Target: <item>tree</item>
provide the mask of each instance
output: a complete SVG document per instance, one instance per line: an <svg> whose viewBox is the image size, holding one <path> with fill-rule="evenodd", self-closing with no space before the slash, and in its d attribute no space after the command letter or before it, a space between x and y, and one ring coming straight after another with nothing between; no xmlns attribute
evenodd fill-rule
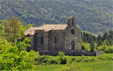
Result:
<svg viewBox="0 0 113 71"><path fill-rule="evenodd" d="M108 39L107 40L110 46L113 45L113 31L111 29L109 32Z"/></svg>
<svg viewBox="0 0 113 71"><path fill-rule="evenodd" d="M102 40L104 41L105 40L108 38L108 33L104 33L103 36Z"/></svg>
<svg viewBox="0 0 113 71"><path fill-rule="evenodd" d="M92 43L90 42L93 41L93 37L91 33L88 38L88 40L89 38L88 43Z"/></svg>
<svg viewBox="0 0 113 71"><path fill-rule="evenodd" d="M4 23L5 25L5 20L0 20L0 37L3 37L5 34L5 30Z"/></svg>
<svg viewBox="0 0 113 71"><path fill-rule="evenodd" d="M113 31L111 30L110 29L109 34L112 34L113 36Z"/></svg>
<svg viewBox="0 0 113 71"><path fill-rule="evenodd" d="M9 70L7 71L11 70L11 71L15 70L19 70L19 71L23 70L32 69L34 66L35 58L40 54L37 52L35 52L31 50L30 52L25 52L27 51L23 50L25 47L29 46L29 40L31 39L24 39L26 40L22 42L18 42L18 45L16 41L15 45L12 45L5 39L0 38L0 70L5 70L5 71Z"/></svg>
<svg viewBox="0 0 113 71"><path fill-rule="evenodd" d="M0 25L0 36L4 36L5 34L4 27L1 23Z"/></svg>
<svg viewBox="0 0 113 71"><path fill-rule="evenodd" d="M34 66L35 58L40 54L37 52L35 52L31 50L32 51L28 52L27 53L26 48L30 47L29 41L30 43L30 39L31 38L27 37L21 42L15 41L15 43L13 45L8 42L7 40L0 37L0 70L12 70L10 71L15 70L20 70L18 71L23 70L32 69ZM25 27L19 23L19 28L20 30L19 34L21 35L18 36L23 37L23 33L28 27L33 26L31 24Z"/></svg>
<svg viewBox="0 0 113 71"><path fill-rule="evenodd" d="M102 44L102 38L100 34L99 34L97 38L97 46L103 45Z"/></svg>
<svg viewBox="0 0 113 71"><path fill-rule="evenodd" d="M94 51L95 46L95 42L93 41L91 41L90 46L90 51Z"/></svg>
<svg viewBox="0 0 113 71"><path fill-rule="evenodd" d="M23 24L20 20L19 22L19 17L15 18L14 16L7 22L9 23L5 24L5 35L6 39L10 42L14 42L19 36L18 35L20 32L20 27L19 26L21 25L18 24L20 21L22 26Z"/></svg>
<svg viewBox="0 0 113 71"><path fill-rule="evenodd" d="M112 38L108 40L108 42L110 46L113 45L113 39Z"/></svg>
<svg viewBox="0 0 113 71"><path fill-rule="evenodd" d="M103 49L105 49L107 47L107 43L105 39L104 42L102 44Z"/></svg>

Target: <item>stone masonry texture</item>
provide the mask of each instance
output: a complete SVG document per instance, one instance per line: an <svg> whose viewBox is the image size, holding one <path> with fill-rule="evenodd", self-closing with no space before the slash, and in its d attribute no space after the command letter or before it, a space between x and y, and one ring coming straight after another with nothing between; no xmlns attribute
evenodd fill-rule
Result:
<svg viewBox="0 0 113 71"><path fill-rule="evenodd" d="M26 31L26 35L30 35L30 36L31 42L30 41L31 46L30 48L31 50L35 50L40 52L55 51L60 51L75 50L81 50L81 31L76 25L76 19L72 16L67 19L67 24L57 24L53 25L47 24L42 26L40 27L34 28L33 27L29 29L30 30ZM46 27L46 26L50 26L48 27ZM44 28L43 26L45 26ZM33 30L31 29L33 28ZM29 34L33 34L31 35ZM27 33L28 32L30 33Z"/></svg>

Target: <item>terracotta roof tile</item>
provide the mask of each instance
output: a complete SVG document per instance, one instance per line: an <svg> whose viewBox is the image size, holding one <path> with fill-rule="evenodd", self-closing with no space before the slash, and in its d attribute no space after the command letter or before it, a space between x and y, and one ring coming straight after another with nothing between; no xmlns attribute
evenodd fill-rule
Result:
<svg viewBox="0 0 113 71"><path fill-rule="evenodd" d="M67 26L67 24L46 24L42 26L37 29L42 29L43 27L44 31L57 30L64 30Z"/></svg>
<svg viewBox="0 0 113 71"><path fill-rule="evenodd" d="M36 29L37 30L45 30L43 31L47 32L51 30L64 30L67 26L67 24L46 24L39 27L31 27L26 30L24 34L25 35L29 35L27 34L31 35L34 35Z"/></svg>
<svg viewBox="0 0 113 71"><path fill-rule="evenodd" d="M50 31L51 30L62 30L66 29L67 25L68 24L46 24L44 25L43 25L39 27L31 27L26 30L24 34L25 36L28 35L34 35L35 34L35 30L42 30L46 32ZM80 31L82 30L77 27L75 28L79 29Z"/></svg>
<svg viewBox="0 0 113 71"><path fill-rule="evenodd" d="M37 28L38 27L32 27L28 28L25 32L24 35L29 35L27 34L31 35L34 35L35 31Z"/></svg>

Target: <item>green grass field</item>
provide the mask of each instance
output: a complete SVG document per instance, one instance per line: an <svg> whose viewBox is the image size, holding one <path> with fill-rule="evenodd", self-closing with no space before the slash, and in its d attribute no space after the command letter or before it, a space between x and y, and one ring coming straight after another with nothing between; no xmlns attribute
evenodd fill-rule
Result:
<svg viewBox="0 0 113 71"><path fill-rule="evenodd" d="M64 56L67 60L67 64L58 64L44 65L35 65L35 69L33 70L38 71L113 71L113 53L109 53L111 54L104 54L97 56ZM49 56L52 57L54 59L58 60L59 62L59 56ZM72 59L75 59L73 62Z"/></svg>

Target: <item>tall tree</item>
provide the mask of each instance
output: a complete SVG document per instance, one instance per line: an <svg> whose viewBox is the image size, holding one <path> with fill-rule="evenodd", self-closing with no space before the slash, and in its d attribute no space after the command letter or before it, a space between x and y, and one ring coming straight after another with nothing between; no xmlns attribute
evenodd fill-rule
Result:
<svg viewBox="0 0 113 71"><path fill-rule="evenodd" d="M103 36L103 40L102 38L103 41L107 39L108 37L108 33L104 33Z"/></svg>
<svg viewBox="0 0 113 71"><path fill-rule="evenodd" d="M4 20L0 20L0 37L3 37L5 34L4 22Z"/></svg>
<svg viewBox="0 0 113 71"><path fill-rule="evenodd" d="M1 23L0 26L0 36L3 36L5 34L4 29L4 27Z"/></svg>
<svg viewBox="0 0 113 71"><path fill-rule="evenodd" d="M99 34L97 37L97 46L103 45L102 44L102 36Z"/></svg>
<svg viewBox="0 0 113 71"><path fill-rule="evenodd" d="M7 22L9 23L5 24L5 36L8 41L13 42L17 39L19 32L20 34L20 29L18 24L19 20L19 17L15 18L14 16ZM22 22L22 24L23 24L23 23Z"/></svg>
<svg viewBox="0 0 113 71"><path fill-rule="evenodd" d="M109 32L108 39L109 41L109 39L113 39L113 31L111 29Z"/></svg>
<svg viewBox="0 0 113 71"><path fill-rule="evenodd" d="M90 51L94 51L95 46L95 42L93 41L91 41L90 46Z"/></svg>

